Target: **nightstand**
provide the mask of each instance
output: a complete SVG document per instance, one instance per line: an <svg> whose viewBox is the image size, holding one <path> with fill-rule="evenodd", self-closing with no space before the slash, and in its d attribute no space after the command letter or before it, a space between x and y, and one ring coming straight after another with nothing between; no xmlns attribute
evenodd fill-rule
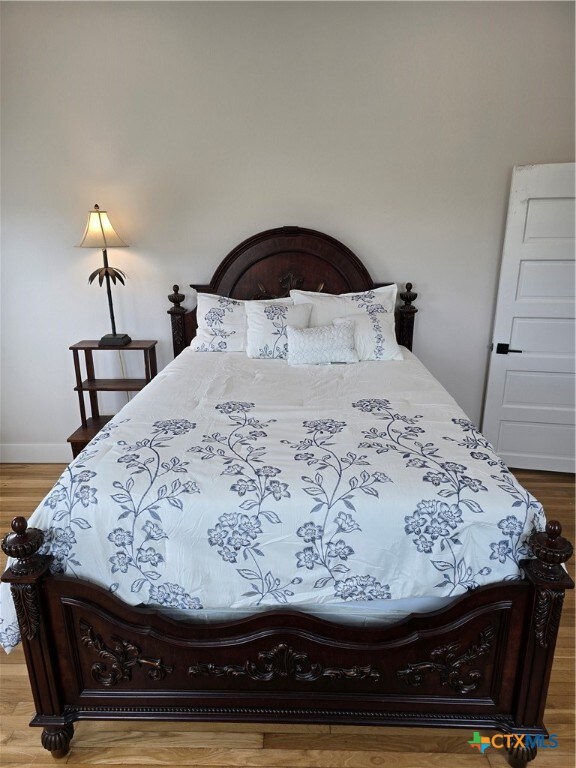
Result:
<svg viewBox="0 0 576 768"><path fill-rule="evenodd" d="M111 391L133 392L141 390L157 373L156 348L157 340L135 340L124 346L113 346L99 347L99 340L83 340L69 347L73 353L76 382L75 390L78 394L81 419L81 426L67 439L71 445L74 459L112 417L112 415L101 415L99 411L98 392ZM106 352L112 350L128 351L132 350L142 351L144 359L144 378L132 379L114 378L96 378L95 373L93 355L93 351ZM87 418L84 396L85 391L89 396L91 416ZM86 378L82 379L80 352L84 352L84 362Z"/></svg>

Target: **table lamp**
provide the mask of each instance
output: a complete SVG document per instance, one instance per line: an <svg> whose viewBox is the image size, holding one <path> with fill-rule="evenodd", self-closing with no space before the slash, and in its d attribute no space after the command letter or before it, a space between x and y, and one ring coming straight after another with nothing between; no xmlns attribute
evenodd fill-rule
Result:
<svg viewBox="0 0 576 768"><path fill-rule="evenodd" d="M100 287L105 279L106 285L112 332L103 336L98 343L100 347L112 346L124 346L131 342L131 338L126 334L118 334L116 329L110 283L111 279L115 285L117 279L123 286L126 276L124 272L109 266L107 255L107 248L116 247L129 247L118 235L111 224L106 211L100 210L96 203L93 210L89 212L87 225L81 241L77 247L90 248L102 248L104 266L94 271L89 277L89 285L98 277Z"/></svg>

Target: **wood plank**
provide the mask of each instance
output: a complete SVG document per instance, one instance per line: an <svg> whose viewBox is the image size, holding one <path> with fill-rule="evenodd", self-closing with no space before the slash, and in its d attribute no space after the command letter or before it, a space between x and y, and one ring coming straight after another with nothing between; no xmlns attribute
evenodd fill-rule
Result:
<svg viewBox="0 0 576 768"><path fill-rule="evenodd" d="M173 723L171 729L143 729L139 723L133 723L133 729L123 723L121 728L110 728L110 723L99 723L97 727L88 728L89 723L82 723L75 731L73 745L75 749L101 748L103 744L110 748L137 743L139 750L153 750L168 747L172 748L207 749L228 749L233 750L262 749L264 736L261 732L239 732L227 733L207 730L188 733L183 727L177 728ZM22 729L14 716L9 716L1 729L13 730L4 741L0 741L5 746L18 749L37 746L40 731L34 728Z"/></svg>
<svg viewBox="0 0 576 768"><path fill-rule="evenodd" d="M340 751L370 751L391 752L389 751L420 753L423 747L430 752L440 752L470 754L470 748L466 741L472 736L468 732L451 729L419 729L419 738L407 744L405 730L381 727L379 733L364 734L358 731L346 733L341 732L315 736L296 734L289 735L276 733L264 734L263 747L268 750L289 749Z"/></svg>
<svg viewBox="0 0 576 768"><path fill-rule="evenodd" d="M165 748L150 754L135 755L129 750L105 748L97 752L93 750L77 750L71 753L67 761L67 765L168 765L229 768L408 768L447 768L448 764L443 754L433 753L422 753L415 762L413 754L401 752L365 752L351 751L335 752L328 750L286 750L276 751L258 750L189 750ZM477 768L482 765L477 754L457 755L457 765L461 768Z"/></svg>

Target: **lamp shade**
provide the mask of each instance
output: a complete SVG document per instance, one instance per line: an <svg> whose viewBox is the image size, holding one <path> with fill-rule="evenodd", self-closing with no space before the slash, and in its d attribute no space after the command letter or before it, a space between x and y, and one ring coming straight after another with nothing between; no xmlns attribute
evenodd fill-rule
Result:
<svg viewBox="0 0 576 768"><path fill-rule="evenodd" d="M95 205L93 210L89 212L86 228L81 241L77 247L106 249L113 247L128 247L128 245L118 236L111 223L105 210L100 210L98 205Z"/></svg>

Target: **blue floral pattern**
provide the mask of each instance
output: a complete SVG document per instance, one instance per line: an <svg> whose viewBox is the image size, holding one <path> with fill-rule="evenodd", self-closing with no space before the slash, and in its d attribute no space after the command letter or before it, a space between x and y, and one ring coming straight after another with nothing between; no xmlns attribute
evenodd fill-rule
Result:
<svg viewBox="0 0 576 768"><path fill-rule="evenodd" d="M314 477L303 475L301 479L306 484L303 489L314 501L309 513L314 519L302 523L295 533L308 545L296 553L297 568L316 569L325 573L314 582L314 589L322 589L331 583L334 588L334 595L345 600L358 599L391 598L389 585L382 585L371 575L348 577L343 581L339 576L351 572L347 562L355 553L347 535L362 529L355 517L356 508L353 501L359 492L378 498L377 484L391 481L383 472L371 472L357 468L370 466L365 456L350 451L343 455L339 455L335 438L347 426L345 422L332 419L321 419L302 422L308 436L296 444L285 441L295 452L295 460L314 468Z"/></svg>
<svg viewBox="0 0 576 768"><path fill-rule="evenodd" d="M285 603L294 595L293 586L301 583L302 578L295 576L283 582L272 570L261 566L261 559L265 557L259 539L265 525L278 525L282 521L273 507L277 503L290 498L288 484L280 479L282 469L263 463L267 448L262 445L256 447L255 443L267 437L267 429L275 420L262 421L250 415L255 403L230 401L215 406L216 410L228 417L227 434L217 432L203 436L203 445L191 447L190 451L200 455L203 460L218 460L224 467L220 474L235 478L228 490L239 498L238 510L220 515L214 526L208 530L208 541L210 546L215 548L222 560L235 565L240 558L248 567L236 569L237 575L250 583L250 589L241 596L254 599L257 606L268 597L279 603Z"/></svg>
<svg viewBox="0 0 576 768"><path fill-rule="evenodd" d="M233 336L237 335L237 329L232 327L226 322L228 317L242 308L242 303L236 300L224 297L217 297L215 300L216 304L207 310L202 318L202 334L203 341L199 341L196 347L197 351L208 352L227 351L229 347L228 340Z"/></svg>
<svg viewBox="0 0 576 768"><path fill-rule="evenodd" d="M488 491L483 479L473 476L473 470L461 463L445 460L434 442L425 440L425 429L419 425L422 416L410 417L397 413L387 399L364 399L353 403L353 407L376 416L382 424L364 432L365 440L360 447L373 449L378 454L395 452L401 455L407 467L422 471L422 481L438 489L436 495L442 499L423 499L416 504L416 509L404 518L404 529L418 552L424 555L433 555L429 559L434 568L443 574L443 580L434 586L452 594L463 589L470 590L480 585L478 577L491 575L492 567L487 564L476 570L457 552L462 545L462 533L465 527L463 514L466 508L474 514L483 515L485 511L480 500L471 497ZM470 456L477 462L485 462L491 467L500 465L502 477L492 475L492 479L500 481L500 488L515 497L514 506L525 506L525 514L522 520L510 515L499 522L498 527L506 537L490 544L489 560L498 560L502 565L508 559L516 565L528 554L527 544L529 513L534 512L542 525L543 513L541 507L527 492L520 488L502 463L496 459L491 447L469 420L453 418L453 423L469 434L461 442L449 435L443 438L470 450ZM536 526L536 518L531 525Z"/></svg>
<svg viewBox="0 0 576 768"><path fill-rule="evenodd" d="M273 329L272 333L275 338L272 346L266 344L258 350L259 357L263 358L282 359L286 359L288 350L287 331L287 323L288 305L278 304L272 304L264 307L263 311L265 316L272 323Z"/></svg>
<svg viewBox="0 0 576 768"><path fill-rule="evenodd" d="M10 651L20 643L20 630L17 621L13 621L8 624L4 619L0 619L0 644L6 651Z"/></svg>
<svg viewBox="0 0 576 768"><path fill-rule="evenodd" d="M509 515L497 522L504 538L490 544L491 551L490 558L503 564L508 560L517 565L521 559L532 556L526 540L533 532L542 531L545 527L545 515L541 505L526 489L522 488L508 469L495 455L492 446L469 419L455 418L451 420L467 435L461 440L449 436L443 437L447 441L456 442L459 446L468 450L472 459L479 462L485 462L488 467L499 467L499 474L492 474L490 478L498 484L498 488L508 494L514 499L512 506L520 515ZM504 577L510 579L518 578L517 574Z"/></svg>
<svg viewBox="0 0 576 768"><path fill-rule="evenodd" d="M198 609L203 608L199 599L188 594L183 587L171 582L161 582L162 576L161 570L166 558L160 550L160 543L169 537L162 526L161 510L171 507L179 511L183 509L182 496L200 492L195 480L182 480L174 475L187 474L189 463L176 456L164 458L161 450L168 447L174 437L185 435L197 426L186 419L168 419L154 422L150 436L131 445L122 441L118 444L124 453L116 462L128 476L124 481L117 480L112 483L117 492L110 497L121 510L118 519L121 523L108 534L108 539L116 551L109 559L112 574L129 574L133 579L130 589L132 593L139 593L146 587L149 591L149 602L167 607ZM119 582L109 585L112 592L118 590Z"/></svg>
<svg viewBox="0 0 576 768"><path fill-rule="evenodd" d="M361 294L351 296L351 300L356 302L359 308L367 314L370 320L374 334L374 347L372 351L372 359L385 359L387 355L385 347L386 342L379 316L383 314L388 314L388 311L384 305L376 301L377 297L375 291L368 291Z"/></svg>
<svg viewBox="0 0 576 768"><path fill-rule="evenodd" d="M129 590L135 594L148 587L150 603L166 606L198 609L202 607L200 601L177 584L161 581L165 558L159 548L159 543L168 538L162 526L161 511L169 506L181 511L183 507L182 496L200 492L194 480L181 480L177 475L188 474L188 463L177 456L165 457L164 452L174 437L185 435L196 426L186 419L168 419L154 422L149 436L132 444L121 440L115 443L122 454L117 460L118 472L128 476L123 480L113 480L114 491L107 500L120 509L116 525L106 536L114 552L107 560L111 576L127 575L132 578ZM101 503L100 493L94 484L98 474L86 466L93 453L89 445L76 462L69 466L44 502L44 506L52 511L53 525L46 530L42 552L52 554L54 559L51 568L53 572L81 575L84 563L76 552L78 531L89 531L93 526L82 512ZM117 592L119 581L108 583L110 592Z"/></svg>

